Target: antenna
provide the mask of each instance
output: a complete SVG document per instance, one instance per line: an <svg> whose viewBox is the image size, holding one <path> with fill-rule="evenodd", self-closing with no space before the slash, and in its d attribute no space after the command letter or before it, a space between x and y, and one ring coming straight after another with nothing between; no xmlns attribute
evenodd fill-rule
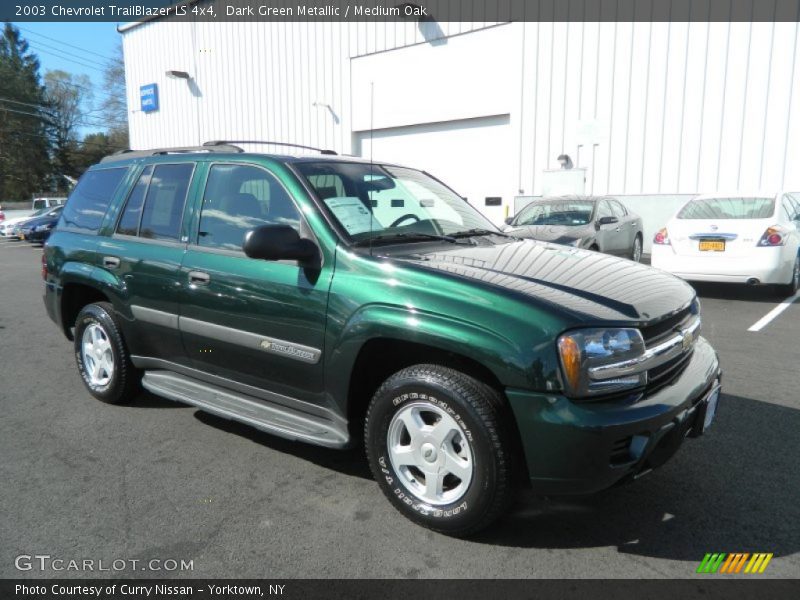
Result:
<svg viewBox="0 0 800 600"><path fill-rule="evenodd" d="M373 147L374 131L374 81L370 81L370 154L369 158L370 164L370 172L371 182L374 177ZM370 227L369 250L370 256L372 256L372 250L373 228L374 216L372 198L370 193L368 193L370 217Z"/></svg>

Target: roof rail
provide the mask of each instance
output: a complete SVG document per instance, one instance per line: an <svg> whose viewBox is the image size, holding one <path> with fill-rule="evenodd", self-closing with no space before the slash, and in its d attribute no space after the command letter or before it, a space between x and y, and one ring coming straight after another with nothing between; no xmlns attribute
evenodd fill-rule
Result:
<svg viewBox="0 0 800 600"><path fill-rule="evenodd" d="M161 148L145 150L136 150L126 149L118 151L101 159L101 163L160 155L198 153L219 152L242 153L243 149L237 146L230 144L219 144L212 147L206 145L200 146L192 146L168 148Z"/></svg>
<svg viewBox="0 0 800 600"><path fill-rule="evenodd" d="M214 140L203 143L204 146L216 147L224 145L235 144L266 144L287 147L291 147L309 150L317 151L325 155L338 155L335 151L327 149L323 149L304 145L291 143L270 141L254 140Z"/></svg>

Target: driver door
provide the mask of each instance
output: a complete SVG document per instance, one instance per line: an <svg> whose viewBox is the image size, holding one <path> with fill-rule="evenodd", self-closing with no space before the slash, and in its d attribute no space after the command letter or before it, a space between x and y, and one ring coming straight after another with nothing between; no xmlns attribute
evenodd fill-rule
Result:
<svg viewBox="0 0 800 600"><path fill-rule="evenodd" d="M619 219L614 214L609 203L606 199L601 199L598 203L597 213L595 222L597 230L596 237L601 252L616 255L622 254L622 248L624 244L621 238ZM616 223L600 224L600 220L605 217L612 217L617 219Z"/></svg>
<svg viewBox="0 0 800 600"><path fill-rule="evenodd" d="M241 249L246 232L260 225L280 224L293 226L304 237L314 238L291 195L274 174L262 166L244 163L216 163L209 166L201 203L193 222L193 232L181 268L180 277L184 285L181 301L180 325L183 342L195 368L210 374L308 402L320 403L324 388L322 356L328 292L332 274L331 260L313 272L302 267L295 261L269 261L248 258Z"/></svg>

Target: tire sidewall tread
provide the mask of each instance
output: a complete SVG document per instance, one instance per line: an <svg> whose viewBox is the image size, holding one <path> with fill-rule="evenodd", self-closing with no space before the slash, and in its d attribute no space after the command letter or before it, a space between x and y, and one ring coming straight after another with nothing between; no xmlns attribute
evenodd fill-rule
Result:
<svg viewBox="0 0 800 600"><path fill-rule="evenodd" d="M89 392L97 399L110 404L124 404L133 400L139 394L141 373L133 366L112 305L107 302L98 302L84 306L78 315L75 322L74 351L79 374ZM90 324L97 324L102 327L109 339L114 360L114 372L109 383L104 386L96 386L90 383L82 357L82 340L84 331Z"/></svg>
<svg viewBox="0 0 800 600"><path fill-rule="evenodd" d="M413 521L430 529L453 536L468 536L488 526L507 508L511 500L513 466L509 438L505 424L502 399L495 390L460 371L432 364L421 364L406 368L389 377L374 394L365 418L365 444L370 467L383 493L398 510ZM422 400L434 404L453 418L464 431L471 446L475 469L469 489L457 502L433 507L421 501L408 490L394 471L388 456L386 440L389 424L399 408L409 402Z"/></svg>

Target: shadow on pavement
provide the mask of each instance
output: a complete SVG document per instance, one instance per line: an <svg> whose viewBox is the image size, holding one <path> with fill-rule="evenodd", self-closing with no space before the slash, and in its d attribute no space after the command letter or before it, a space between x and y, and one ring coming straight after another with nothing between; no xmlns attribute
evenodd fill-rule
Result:
<svg viewBox="0 0 800 600"><path fill-rule="evenodd" d="M743 284L715 283L701 282L689 282L701 298L710 298L726 300L733 300L768 303L773 304L780 302L786 298L786 294L779 291L777 287L769 285L762 285L750 286Z"/></svg>
<svg viewBox="0 0 800 600"><path fill-rule="evenodd" d="M717 420L706 435L696 440L689 439L670 462L639 481L588 497L529 499L514 512L473 540L481 543L526 548L577 548L614 546L623 553L685 561L700 561L706 552L772 552L778 557L800 552L800 482L797 465L800 448L800 411L738 396L722 395Z"/></svg>
<svg viewBox="0 0 800 600"><path fill-rule="evenodd" d="M316 446L302 442L295 442L262 431L238 422L229 420L198 410L194 415L198 420L205 424L227 432L235 434L276 451L289 454L317 465L346 475L358 477L365 479L372 479L372 475L366 460L364 450L360 447L344 450L338 450Z"/></svg>

